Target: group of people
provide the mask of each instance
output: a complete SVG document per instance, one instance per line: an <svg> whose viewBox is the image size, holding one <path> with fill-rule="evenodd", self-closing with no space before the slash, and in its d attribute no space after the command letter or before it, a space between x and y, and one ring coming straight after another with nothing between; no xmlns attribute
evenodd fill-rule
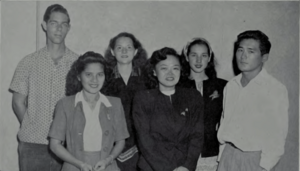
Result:
<svg viewBox="0 0 300 171"><path fill-rule="evenodd" d="M66 9L58 3L47 7L42 25L47 37L47 43L45 47L23 58L18 65L9 89L13 94L12 108L21 124L18 134L19 144L19 166L21 171L59 170L66 171L193 171L269 171L277 164L284 151L284 146L288 128L288 94L285 86L268 74L263 65L268 59L271 44L267 36L259 30L251 30L240 33L234 46L236 63L241 73L228 82L217 77L214 54L209 42L201 37L195 38L188 42L179 55L174 48L166 47L154 51L150 58L137 38L132 33L122 32L111 39L103 57L100 53L89 51L79 56L66 47L65 38L70 28L70 17Z"/></svg>

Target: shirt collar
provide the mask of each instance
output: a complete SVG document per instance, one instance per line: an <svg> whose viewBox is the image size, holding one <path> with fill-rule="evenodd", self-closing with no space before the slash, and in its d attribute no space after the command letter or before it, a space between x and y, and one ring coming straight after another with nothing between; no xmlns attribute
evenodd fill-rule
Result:
<svg viewBox="0 0 300 171"><path fill-rule="evenodd" d="M115 78L121 78L121 76L118 70L117 66L115 66L113 70L113 74ZM139 76L140 74L140 70L137 68L133 68L130 76Z"/></svg>
<svg viewBox="0 0 300 171"><path fill-rule="evenodd" d="M106 107L110 107L112 106L108 99L107 98L107 97L100 92L99 93L100 97L99 99L100 103L103 103ZM77 93L75 97L75 103L74 105L76 106L78 102L81 102L86 100L84 99L82 91L81 91Z"/></svg>
<svg viewBox="0 0 300 171"><path fill-rule="evenodd" d="M257 76L256 76L248 83L252 82L257 84L260 85L264 84L266 81L266 76L268 75L267 71L263 68L262 69ZM240 86L242 86L241 83L242 73L240 73L240 74L232 79Z"/></svg>
<svg viewBox="0 0 300 171"><path fill-rule="evenodd" d="M62 60L68 59L71 55L69 54L71 54L71 50L67 47L65 45L65 51L62 57ZM48 47L46 46L41 50L46 51L44 52L48 55L46 57L50 59L51 59L50 56L48 49Z"/></svg>

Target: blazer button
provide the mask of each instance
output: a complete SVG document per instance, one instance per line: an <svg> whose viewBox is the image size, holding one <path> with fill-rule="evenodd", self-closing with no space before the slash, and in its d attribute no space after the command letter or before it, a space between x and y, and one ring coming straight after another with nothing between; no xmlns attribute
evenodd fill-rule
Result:
<svg viewBox="0 0 300 171"><path fill-rule="evenodd" d="M107 136L109 133L108 129L107 132L106 130L104 134Z"/></svg>
<svg viewBox="0 0 300 171"><path fill-rule="evenodd" d="M106 147L102 150L105 152L109 151L108 150L108 148Z"/></svg>

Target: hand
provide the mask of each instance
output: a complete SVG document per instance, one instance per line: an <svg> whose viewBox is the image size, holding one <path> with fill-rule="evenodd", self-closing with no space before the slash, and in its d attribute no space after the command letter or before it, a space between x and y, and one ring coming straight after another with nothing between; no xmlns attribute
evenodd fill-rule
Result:
<svg viewBox="0 0 300 171"><path fill-rule="evenodd" d="M82 165L81 163L80 170L81 171L92 171L93 169L91 165L84 163Z"/></svg>
<svg viewBox="0 0 300 171"><path fill-rule="evenodd" d="M174 170L175 171L190 171L188 169L182 166L179 167Z"/></svg>
<svg viewBox="0 0 300 171"><path fill-rule="evenodd" d="M93 171L100 171L105 169L108 163L107 160L102 160L98 162L97 162L93 169L95 170Z"/></svg>

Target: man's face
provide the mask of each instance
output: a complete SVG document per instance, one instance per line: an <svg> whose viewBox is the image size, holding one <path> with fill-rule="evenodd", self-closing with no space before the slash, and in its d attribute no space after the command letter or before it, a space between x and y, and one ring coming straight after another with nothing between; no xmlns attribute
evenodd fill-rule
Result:
<svg viewBox="0 0 300 171"><path fill-rule="evenodd" d="M236 52L236 57L238 68L243 72L253 72L260 71L263 65L263 63L267 60L268 56L267 54L263 55L261 55L260 47L260 42L256 40L252 39L243 39L239 44L238 48Z"/></svg>
<svg viewBox="0 0 300 171"><path fill-rule="evenodd" d="M70 28L69 21L68 23L69 19L68 16L66 14L59 12L52 12L49 19L47 22L48 23L43 23L44 28L46 31L48 40L54 44L59 44L63 43L66 36Z"/></svg>

